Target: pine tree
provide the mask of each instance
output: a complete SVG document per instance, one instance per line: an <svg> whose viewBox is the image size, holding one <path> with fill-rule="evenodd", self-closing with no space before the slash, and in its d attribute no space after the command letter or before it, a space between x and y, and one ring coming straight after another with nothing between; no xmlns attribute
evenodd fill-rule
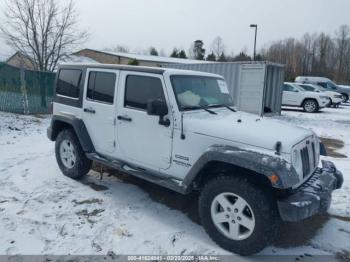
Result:
<svg viewBox="0 0 350 262"><path fill-rule="evenodd" d="M183 50L181 50L178 55L179 58L187 59L187 56L185 51Z"/></svg>
<svg viewBox="0 0 350 262"><path fill-rule="evenodd" d="M159 55L158 52L155 47L150 47L149 51L150 49L149 53L150 51L150 55L154 56L158 56Z"/></svg>
<svg viewBox="0 0 350 262"><path fill-rule="evenodd" d="M139 61L138 60L134 58L134 59L129 60L128 65L132 65L137 66L139 65Z"/></svg>
<svg viewBox="0 0 350 262"><path fill-rule="evenodd" d="M216 57L213 51L212 53L207 56L206 60L209 61L216 61Z"/></svg>
<svg viewBox="0 0 350 262"><path fill-rule="evenodd" d="M226 56L225 56L224 52L222 52L218 59L219 62L227 62Z"/></svg>
<svg viewBox="0 0 350 262"><path fill-rule="evenodd" d="M174 48L170 56L171 57L175 58L179 58L179 54L177 49L175 48Z"/></svg>

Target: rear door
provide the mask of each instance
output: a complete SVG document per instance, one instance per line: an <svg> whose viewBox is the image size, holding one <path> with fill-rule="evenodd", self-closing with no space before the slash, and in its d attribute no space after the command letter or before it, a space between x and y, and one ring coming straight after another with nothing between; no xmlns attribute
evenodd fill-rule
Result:
<svg viewBox="0 0 350 262"><path fill-rule="evenodd" d="M118 82L119 71L115 70L99 69L88 69L87 71L84 91L83 112L83 120L97 152L102 154L109 155L114 152L116 146L115 137L116 91L117 82Z"/></svg>
<svg viewBox="0 0 350 262"><path fill-rule="evenodd" d="M146 110L148 101L157 99L167 101L167 96L165 86L162 75L136 72L121 71L120 95L118 95L117 132L118 143L122 156L124 160L138 165L142 167L149 168L154 170L165 169L169 167L172 147L172 136L173 122L170 117L171 113L170 107L168 105L169 115L167 117L170 121L170 126L165 126L159 123L159 116L154 116L148 115Z"/></svg>

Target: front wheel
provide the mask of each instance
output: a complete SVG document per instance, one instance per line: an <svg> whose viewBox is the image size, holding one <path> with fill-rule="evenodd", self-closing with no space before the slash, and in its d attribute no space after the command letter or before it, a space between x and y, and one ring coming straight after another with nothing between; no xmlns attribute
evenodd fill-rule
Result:
<svg viewBox="0 0 350 262"><path fill-rule="evenodd" d="M275 203L271 195L265 192L257 186L250 183L245 179L229 176L221 176L210 181L203 187L199 201L199 211L201 220L204 227L209 236L220 246L225 249L241 255L249 255L254 254L262 250L271 242L275 235L277 224L277 211Z"/></svg>
<svg viewBox="0 0 350 262"><path fill-rule="evenodd" d="M88 173L91 168L92 161L87 158L74 131L71 129L65 129L59 133L56 139L55 149L56 159L59 166L64 175L74 179L77 179Z"/></svg>
<svg viewBox="0 0 350 262"><path fill-rule="evenodd" d="M342 98L342 103L346 103L349 99L349 96L346 94L342 94L341 100Z"/></svg>
<svg viewBox="0 0 350 262"><path fill-rule="evenodd" d="M308 99L304 101L302 106L303 106L304 111L308 112L309 113L313 113L318 111L319 109L319 107L317 101L316 101L312 99Z"/></svg>

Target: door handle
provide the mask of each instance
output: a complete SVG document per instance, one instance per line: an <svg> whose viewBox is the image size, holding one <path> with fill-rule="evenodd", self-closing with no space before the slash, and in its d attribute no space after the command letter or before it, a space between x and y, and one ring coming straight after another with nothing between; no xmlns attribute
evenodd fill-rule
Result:
<svg viewBox="0 0 350 262"><path fill-rule="evenodd" d="M91 114L95 114L97 112L92 108L84 108L84 112L91 113Z"/></svg>
<svg viewBox="0 0 350 262"><path fill-rule="evenodd" d="M125 116L117 116L118 121L119 120L131 122L133 120L129 117Z"/></svg>

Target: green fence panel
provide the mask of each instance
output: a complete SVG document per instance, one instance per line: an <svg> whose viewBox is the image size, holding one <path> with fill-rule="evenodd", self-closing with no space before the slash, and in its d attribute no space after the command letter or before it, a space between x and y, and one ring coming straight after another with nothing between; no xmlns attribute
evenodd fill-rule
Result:
<svg viewBox="0 0 350 262"><path fill-rule="evenodd" d="M0 63L0 111L25 114L34 114L49 113L49 106L52 101L56 74L55 73L24 70L8 65L4 63Z"/></svg>
<svg viewBox="0 0 350 262"><path fill-rule="evenodd" d="M32 114L40 112L41 113L48 113L49 106L52 101L53 97L53 89L55 81L55 74L51 73L32 71L26 71L25 78L26 90L27 94L28 106L28 113Z"/></svg>

